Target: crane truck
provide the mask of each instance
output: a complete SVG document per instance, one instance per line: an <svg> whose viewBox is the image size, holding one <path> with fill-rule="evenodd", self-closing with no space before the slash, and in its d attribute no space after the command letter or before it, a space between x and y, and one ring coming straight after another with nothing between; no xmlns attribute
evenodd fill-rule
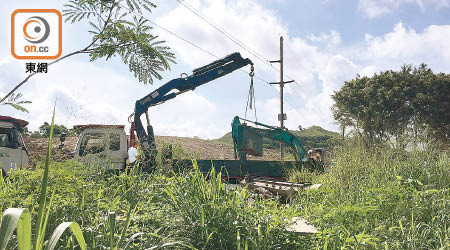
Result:
<svg viewBox="0 0 450 250"><path fill-rule="evenodd" d="M228 74L249 64L253 72L253 64L251 60L247 58L243 58L239 53L234 53L222 58L202 67L193 70L193 74L189 76L185 74L179 78L173 79L168 82L144 97L136 101L134 112L128 119L131 125L129 142L124 131L124 125L101 125L97 124L81 125L74 126L74 128L81 132L74 152L74 158L85 163L93 163L93 165L108 165L108 168L120 169L125 167L125 163L127 156L126 146L133 146L135 139L134 134L136 133L142 150L144 155L142 160L146 166L151 166L155 164L156 154L157 153L153 129L149 119L148 109L153 106L159 105L183 93L194 89L199 86ZM141 119L142 114L145 114L147 125L145 129Z"/></svg>
<svg viewBox="0 0 450 250"><path fill-rule="evenodd" d="M156 149L153 128L150 123L148 112L149 108L163 103L168 100L172 99L183 93L194 89L206 83L226 75L236 70L251 64L251 74L253 71L253 62L247 58L243 59L240 53L236 52L202 67L193 70L193 74L189 76L174 79L149 94L141 99L136 101L134 113L134 119L132 122L132 128L134 127L142 149L144 153L144 158L148 160L151 166L154 162L156 153ZM145 114L147 125L147 131L145 130L140 117ZM131 115L129 119L131 122Z"/></svg>
<svg viewBox="0 0 450 250"><path fill-rule="evenodd" d="M134 145L134 132L136 132L137 138L143 153L143 164L150 172L155 164L157 152L153 128L150 122L150 118L148 112L149 108L163 103L176 97L181 94L194 89L204 84L226 75L247 65L251 66L250 76L253 77L254 66L251 60L247 58L243 58L240 54L236 52L202 67L193 70L192 75L182 75L182 77L171 80L157 89L135 102L135 106L134 113L127 118L131 124L130 137L128 145ZM295 161L249 161L245 157L238 160L196 160L197 164L202 171L206 172L214 167L218 171L226 172L226 176L241 178L246 175L259 176L282 177L284 173L284 168L295 168L299 166L299 161L304 157L304 150L297 138L294 142L297 148L298 156ZM109 149L112 153L110 144L112 144L111 129L121 129L97 125L84 127L89 130L84 130L79 138L75 153L76 157L87 158L88 152L83 150L83 142L86 148L92 145L95 154L108 158L108 154L104 150ZM122 147L125 135L116 131L119 135L118 140L121 144L115 148L117 152L122 152L115 155L124 160L114 160L117 164L111 164L115 168L119 168L125 164L126 152ZM175 171L192 166L191 160L176 160L172 159L172 165ZM286 139L289 134L284 131L275 130L287 142L292 142L294 139ZM140 118L145 114L147 125L145 128ZM268 131L266 136L273 133ZM95 160L100 159L96 156ZM97 150L100 146L101 150Z"/></svg>

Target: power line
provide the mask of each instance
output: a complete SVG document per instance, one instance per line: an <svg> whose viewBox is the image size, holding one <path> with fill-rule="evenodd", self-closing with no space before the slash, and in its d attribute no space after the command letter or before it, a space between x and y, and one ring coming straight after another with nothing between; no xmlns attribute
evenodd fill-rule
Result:
<svg viewBox="0 0 450 250"><path fill-rule="evenodd" d="M299 106L295 104L296 103L291 101L293 100L288 99L290 100L286 99L286 102L289 106L295 110L297 109L301 109L300 108ZM278 92L278 89L272 85L269 84L274 90ZM266 83L268 83L267 81ZM289 97L289 94L288 95Z"/></svg>
<svg viewBox="0 0 450 250"><path fill-rule="evenodd" d="M266 58L255 51L228 32L223 28L207 17L198 10L184 1L185 0L176 0L187 9L197 16L210 25L229 39L236 44L242 48L246 50L258 59L272 68L279 72L279 69L278 69L271 64ZM296 105L297 104L293 105L289 103L288 103L291 107L295 109L299 107ZM296 99L291 96L289 94L290 102L295 103L292 99ZM290 78L293 79L293 77L291 77L286 74L285 75ZM292 89L296 95L298 95L295 91L295 89ZM295 80L293 81L298 85L299 85ZM268 83L270 83L264 80L263 80L264 82ZM300 94L299 97L301 98ZM292 107L295 106L297 107Z"/></svg>
<svg viewBox="0 0 450 250"><path fill-rule="evenodd" d="M289 101L291 102L290 106L295 109L300 109L300 108L296 103L294 100L296 99L288 93L286 91L285 95L289 98L286 100L289 105Z"/></svg>
<svg viewBox="0 0 450 250"><path fill-rule="evenodd" d="M287 47L295 61L297 66L300 68L302 67L300 60L297 56L293 49L291 47L289 42L288 42L286 47ZM302 94L298 92L298 90L296 88L292 87L293 92L297 95L302 99L305 99L302 96ZM297 82L295 82L298 87L302 86Z"/></svg>
<svg viewBox="0 0 450 250"><path fill-rule="evenodd" d="M147 18L145 17L141 14L136 12L121 4L120 5L120 6L137 15L143 18L157 27L163 30L177 38L196 48L209 55L217 59L221 58L220 57L207 50L196 44L186 39L172 31ZM275 86L270 85L270 82L261 77L255 74L255 78L260 81L269 85L275 89L276 90ZM261 60L273 68L279 71L279 70L274 67L270 64L269 65L268 60L264 61L266 59L262 59L257 56L258 59ZM249 72L241 68L240 71L245 73L248 74ZM288 105L295 109L296 109L293 104L289 103L288 104Z"/></svg>
<svg viewBox="0 0 450 250"><path fill-rule="evenodd" d="M264 63L269 65L268 60L245 44L228 32L223 28L219 25L214 22L192 6L185 2L181 0L176 0L187 9L207 23L225 36L233 42L250 53L251 54Z"/></svg>
<svg viewBox="0 0 450 250"><path fill-rule="evenodd" d="M293 50L290 46L290 45L285 46L290 50L291 54L294 58L298 66L301 67L300 59L298 59L298 58ZM288 42L287 44L289 44Z"/></svg>
<svg viewBox="0 0 450 250"><path fill-rule="evenodd" d="M119 5L126 9L141 17L158 27L172 35L181 40L200 50L209 55L216 58L217 59L221 58L220 57L192 42L184 38L172 31L147 18L142 15L143 14L137 13L133 10L132 10L127 7L121 4ZM255 74L255 78L265 83L269 84L269 81L266 80L256 75ZM250 73L242 69L239 69L247 74Z"/></svg>
<svg viewBox="0 0 450 250"><path fill-rule="evenodd" d="M176 37L193 46L214 57L218 59L219 57L208 51L190 41L184 38L169 30L159 25L155 22L142 16L141 16L151 23L160 28L164 30L170 34Z"/></svg>
<svg viewBox="0 0 450 250"><path fill-rule="evenodd" d="M300 61L293 50L292 49L288 44L290 43L286 43L286 46L291 53L292 54L289 54L293 56L298 67L301 67L301 65ZM302 95L293 87L291 87L293 93L299 97L299 98L303 99ZM300 86L300 83L295 80L294 81L294 83L298 86ZM295 78L291 77L286 74L284 74L288 77L292 79L294 79Z"/></svg>
<svg viewBox="0 0 450 250"><path fill-rule="evenodd" d="M267 58L266 58L257 52L251 49L251 48L228 32L223 28L219 25L214 22L192 6L187 3L183 0L176 0L187 9L207 23L211 26L217 30L233 42L245 50L267 65L271 68L278 72L280 72L280 70L272 65ZM295 79L285 73L284 73L288 78ZM298 84L295 80L293 81L297 84Z"/></svg>
<svg viewBox="0 0 450 250"><path fill-rule="evenodd" d="M127 7L120 4L120 6L126 9L143 18L151 23L156 26L172 35L181 40L200 50L209 55L217 59L221 58L220 57L207 50L192 42L186 39L166 28L149 19L145 17L141 14L140 13L136 13L135 11L130 9ZM250 73L242 69L239 69L247 74ZM262 80L266 82L268 81Z"/></svg>

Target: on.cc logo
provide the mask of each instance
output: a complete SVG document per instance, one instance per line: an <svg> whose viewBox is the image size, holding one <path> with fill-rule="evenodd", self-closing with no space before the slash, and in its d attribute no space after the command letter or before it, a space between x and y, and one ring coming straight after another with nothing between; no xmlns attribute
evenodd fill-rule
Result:
<svg viewBox="0 0 450 250"><path fill-rule="evenodd" d="M62 54L62 15L57 9L16 9L11 15L11 52L14 57L18 59L56 59Z"/></svg>
<svg viewBox="0 0 450 250"><path fill-rule="evenodd" d="M26 40L32 43L36 44L44 42L48 37L50 33L50 27L48 23L44 18L38 16L35 16L28 18L23 27L23 32ZM31 29L31 34L30 32Z"/></svg>

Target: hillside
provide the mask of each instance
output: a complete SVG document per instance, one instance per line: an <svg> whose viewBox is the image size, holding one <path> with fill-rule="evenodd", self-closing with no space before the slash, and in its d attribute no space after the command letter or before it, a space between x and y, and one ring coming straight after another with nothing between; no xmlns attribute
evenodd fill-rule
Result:
<svg viewBox="0 0 450 250"><path fill-rule="evenodd" d="M332 139L338 139L340 135L338 133L330 131L324 129L319 126L312 126L308 128L301 131L297 131L293 130L289 131L292 133L300 139L304 144L305 148L325 148L329 147L329 140Z"/></svg>
<svg viewBox="0 0 450 250"><path fill-rule="evenodd" d="M335 132L329 131L324 129L319 126L312 126L301 131L295 130L288 130L300 139L304 144L305 148L325 148L329 147L328 140L334 138L339 138L339 134ZM220 138L213 141L215 141L231 145L233 144L231 133L231 131ZM279 149L279 143L265 138L264 141L264 147L271 149Z"/></svg>

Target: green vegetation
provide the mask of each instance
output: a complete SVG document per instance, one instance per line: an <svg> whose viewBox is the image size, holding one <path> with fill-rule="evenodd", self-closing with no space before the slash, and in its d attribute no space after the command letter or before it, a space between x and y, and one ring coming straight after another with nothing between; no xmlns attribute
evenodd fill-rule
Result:
<svg viewBox="0 0 450 250"><path fill-rule="evenodd" d="M165 162L160 162L153 174L141 173L139 166L119 173L111 172L94 165L85 165L70 161L50 164L50 149L44 162L34 170L17 170L5 179L0 178L0 211L4 211L0 225L0 249L163 249L450 249L450 154L444 146L447 134L440 138L435 138L446 125L444 116L436 117L434 111L447 109L418 93L416 97L426 103L423 113L430 112L429 116L424 116L414 103L390 91L400 76L406 82L412 74L421 83L440 81L436 86L447 86L446 75L435 75L423 66L414 70L406 68L401 72L386 72L371 79L362 78L346 83L341 92L337 93L335 116L343 127L353 125L358 136L346 139L345 145L335 144L333 151L335 158L328 172L320 174L295 170L289 173L290 181L307 181L324 184L320 189L301 191L286 204L253 194L245 187L228 190L222 181L222 174L211 171L205 174L200 172L195 162L192 169L175 174ZM303 140L307 147L321 147L338 138L338 134L314 126L308 129L292 132ZM423 139L406 131L424 133L443 143L434 148L426 144L409 152L401 145L397 147L387 146L393 136L397 145L406 140ZM316 235L302 235L287 231L286 226L293 217L303 217L320 230ZM354 103L358 108L345 111L346 100L354 100L338 96L345 93L358 95L357 100L369 100L366 109ZM413 112L401 119L394 107ZM231 137L228 133L217 141L231 143ZM387 84L384 91L377 93L377 84ZM370 98L358 96L359 92L372 97L378 102L372 103ZM277 143L264 142L266 147L277 147ZM50 128L49 149L54 127L52 122ZM383 110L383 106L390 107L389 115ZM388 105L379 105L390 100L395 102ZM398 121L398 125L406 128L395 127L393 121ZM354 90L354 86L363 88L360 92ZM68 227L73 234L64 233ZM179 147L176 152L183 153Z"/></svg>
<svg viewBox="0 0 450 250"><path fill-rule="evenodd" d="M247 189L227 190L221 181L221 174L211 172L206 176L199 172L195 164L193 170L182 173L169 173L161 166L159 171L151 175L139 173L137 168L130 172L112 173L70 161L65 163L51 164L48 173L48 189L52 194L51 203L48 207L47 232L43 239L49 239L51 231L64 221L74 221L79 223L88 249L300 249L448 249L450 245L450 234L448 223L450 215L450 155L436 151L409 152L379 148L363 151L360 146L349 145L335 151L336 159L329 172L321 175L296 171L289 174L292 181L305 180L323 184L322 188L299 193L287 206L278 202L253 196L254 202L249 199L252 195ZM0 184L0 210L15 207L27 208L34 223L38 217L39 184L42 179L43 169L17 171ZM321 231L315 235L304 236L285 231L286 221L295 216L305 217ZM74 246L79 249L74 238L63 233L57 246ZM17 237L10 239L7 249L17 249Z"/></svg>
<svg viewBox="0 0 450 250"><path fill-rule="evenodd" d="M17 110L28 113L28 110L22 105L26 104L30 104L31 102L32 101L22 100L21 99L23 95L20 93L12 93L8 98L2 102L0 100L0 104L4 105L8 105L12 107Z"/></svg>
<svg viewBox="0 0 450 250"><path fill-rule="evenodd" d="M112 243L127 249L147 249L153 247L160 249L235 249L238 244L244 249L246 247L264 249L271 249L283 246L300 246L311 240L310 237L301 237L284 231L284 219L297 213L295 207L287 208L275 201L257 200L251 207L246 200L250 194L246 189L235 191L227 191L221 181L221 176L213 173L206 177L197 170L175 175L171 177L158 173L152 175L132 173L113 174L86 168L74 162L51 165L48 188L54 192L52 205L49 211L47 231L55 229L57 225L65 221L76 221L80 224L88 249L108 249ZM40 192L36 187L41 179L42 171L20 170L7 179L0 193L0 209L4 210L9 207L28 207L34 222L36 217L37 198ZM65 246L71 243L70 235L63 235L58 246ZM6 249L14 249L16 241L12 239ZM116 223L111 223L111 217L115 218ZM49 239L48 233L44 238Z"/></svg>
<svg viewBox="0 0 450 250"><path fill-rule="evenodd" d="M389 144L393 147L405 149L408 145L417 146L429 144L438 144L447 149L450 144L450 116L445 114L450 114L450 75L442 73L435 74L426 65L422 64L418 67L403 66L399 72L390 70L376 74L372 77L362 77L358 75L355 79L345 82L344 86L332 96L335 102L334 108L334 118L340 123L343 130L347 127L351 127L354 133L362 139L367 147L380 142Z"/></svg>
<svg viewBox="0 0 450 250"><path fill-rule="evenodd" d="M88 22L90 26L89 34L93 36L93 39L89 46L75 53L88 53L92 62L101 58L109 59L115 56L119 56L123 63L127 65L129 69L140 82L145 83L153 83L153 78L163 79L159 72L170 69L169 62L174 63L174 53L170 52L170 48L163 45L165 41L159 40L157 36L151 34L152 27L149 24L148 20L143 17L143 14L149 14L156 5L149 0L134 0L120 1L116 0L102 1L70 0L63 11L65 17L65 21L73 23L84 21Z"/></svg>
<svg viewBox="0 0 450 250"><path fill-rule="evenodd" d="M325 184L321 189L300 194L298 202L302 204L304 216L323 231L318 236L321 242L319 245L326 246L330 249L339 249L343 247L351 249L359 248L364 249L448 249L450 245L450 233L448 224L450 212L449 188L450 178L450 155L439 151L409 152L378 148L374 148L369 151L347 145L345 149L337 150L335 164L328 173L321 175L314 175L298 172L291 174L291 180L305 180Z"/></svg>
<svg viewBox="0 0 450 250"><path fill-rule="evenodd" d="M324 129L319 126L311 126L311 127L299 131L291 130L290 132L299 138L304 144L305 148L329 148L334 141L339 139L339 134L335 132L329 131Z"/></svg>
<svg viewBox="0 0 450 250"><path fill-rule="evenodd" d="M28 208L10 208L6 209L2 216L0 230L0 250L12 249L11 244L8 245L15 228L17 232L17 246L19 250L29 250L31 249L40 250L44 249L44 238L46 234L48 219L55 191L54 190L48 203L47 203L49 171L51 154L55 110L53 110L52 122L50 128L48 147L44 168L39 191L39 201L33 209L37 206L36 220L34 234L34 241L32 234L32 225L30 212ZM54 231L47 242L44 250L54 250L61 236L67 228L70 228L81 249L86 249L86 244L78 223L74 222L65 222L60 224ZM10 178L5 182L2 176L0 186L5 190L10 188Z"/></svg>
<svg viewBox="0 0 450 250"><path fill-rule="evenodd" d="M49 137L51 126L48 122L45 122L40 126L38 131L29 131L27 127L24 128L24 133L32 138L40 138ZM53 129L53 136L58 136L64 133L68 136L77 136L77 131L68 128L63 125L54 124Z"/></svg>
<svg viewBox="0 0 450 250"><path fill-rule="evenodd" d="M318 126L314 126L298 131L292 130L288 130L300 139L306 149L313 148L325 148L329 147L333 142L339 138L339 134L331 131L326 130ZM264 148L273 149L279 149L279 142L271 140L265 137L263 141ZM216 141L232 145L233 143L231 131L220 138L216 139Z"/></svg>

